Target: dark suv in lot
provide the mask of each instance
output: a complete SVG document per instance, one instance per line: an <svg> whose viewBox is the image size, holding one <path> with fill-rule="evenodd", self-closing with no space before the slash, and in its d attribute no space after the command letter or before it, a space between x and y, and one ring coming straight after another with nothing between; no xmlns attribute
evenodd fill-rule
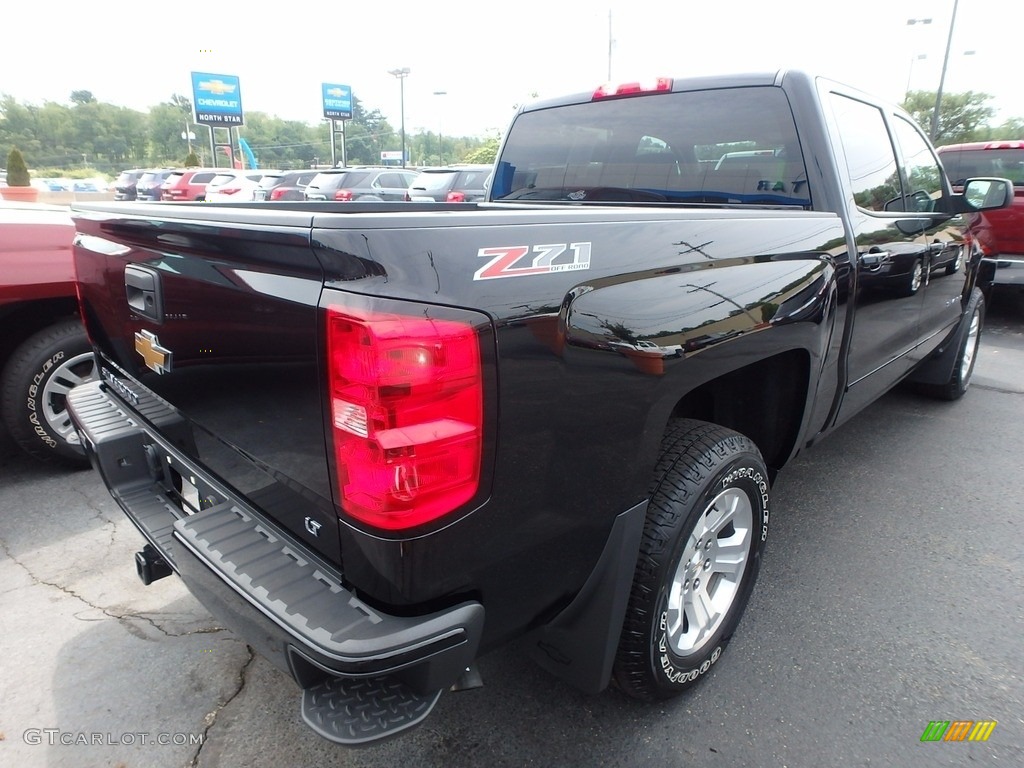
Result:
<svg viewBox="0 0 1024 768"><path fill-rule="evenodd" d="M1024 140L977 142L937 147L937 151L955 192L960 192L965 179L973 177L999 177L1011 180L1014 186L1014 199L1011 207L977 213L968 215L969 231L982 252L982 266L978 274L979 285L986 291L996 288L1024 292Z"/></svg>
<svg viewBox="0 0 1024 768"><path fill-rule="evenodd" d="M131 169L122 171L114 183L114 188L115 192L114 199L120 201L132 201L137 199L137 181L148 171L145 169Z"/></svg>
<svg viewBox="0 0 1024 768"><path fill-rule="evenodd" d="M417 175L415 171L391 168L338 168L319 172L305 189L304 198L310 200L356 201L404 201L408 187Z"/></svg>
<svg viewBox="0 0 1024 768"><path fill-rule="evenodd" d="M474 165L468 166L422 169L407 190L406 200L429 202L474 202L484 199L486 192L486 186L493 168L489 165Z"/></svg>
<svg viewBox="0 0 1024 768"><path fill-rule="evenodd" d="M162 192L161 186L172 173L172 169L148 170L140 176L136 183L136 199L139 201L160 201Z"/></svg>
<svg viewBox="0 0 1024 768"><path fill-rule="evenodd" d="M254 201L303 200L305 187L318 175L319 171L307 169L303 170L273 172L263 177L254 193Z"/></svg>

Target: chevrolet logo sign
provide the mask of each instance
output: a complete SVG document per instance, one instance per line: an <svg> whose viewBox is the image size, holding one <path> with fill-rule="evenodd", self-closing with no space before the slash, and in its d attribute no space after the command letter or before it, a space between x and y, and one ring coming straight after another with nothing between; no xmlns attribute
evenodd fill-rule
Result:
<svg viewBox="0 0 1024 768"><path fill-rule="evenodd" d="M346 91L342 89L338 88L332 88L327 90L327 95L337 98L341 98L342 96L346 95Z"/></svg>
<svg viewBox="0 0 1024 768"><path fill-rule="evenodd" d="M135 335L135 351L143 357L146 367L161 375L170 372L172 367L172 352L160 346L157 336L149 331L137 331Z"/></svg>
<svg viewBox="0 0 1024 768"><path fill-rule="evenodd" d="M236 90L236 85L232 84L228 84L219 79L213 80L201 81L197 84L199 89L205 91L218 95L222 95L232 93Z"/></svg>

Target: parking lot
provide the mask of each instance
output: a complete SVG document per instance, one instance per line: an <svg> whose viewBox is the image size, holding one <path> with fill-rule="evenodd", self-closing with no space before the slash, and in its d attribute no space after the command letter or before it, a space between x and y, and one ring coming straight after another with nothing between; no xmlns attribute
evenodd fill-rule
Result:
<svg viewBox="0 0 1024 768"><path fill-rule="evenodd" d="M131 560L143 542L92 471L68 472L39 465L0 443L0 702L0 764L10 766L393 766L401 763L418 766L752 766L1024 764L1024 645L1024 540L1020 489L1024 415L1024 311L1021 304L997 299L990 311L975 378L965 398L952 404L923 399L907 389L893 391L787 467L776 482L772 526L758 587L727 655L703 684L681 699L654 705L639 704L610 689L598 697L578 693L534 666L515 646L482 659L483 689L445 695L424 726L404 738L362 751L346 751L319 738L300 721L296 686L215 622L173 577L144 588ZM998 723L985 743L922 743L929 721L994 720Z"/></svg>

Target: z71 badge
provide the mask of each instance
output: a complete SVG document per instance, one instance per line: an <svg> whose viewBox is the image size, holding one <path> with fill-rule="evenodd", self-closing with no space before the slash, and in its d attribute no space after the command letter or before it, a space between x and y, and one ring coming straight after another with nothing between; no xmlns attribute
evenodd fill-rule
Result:
<svg viewBox="0 0 1024 768"><path fill-rule="evenodd" d="M591 242L565 244L551 244L528 246L491 247L478 249L478 257L489 257L488 263L476 271L473 280L482 280L515 277L589 269L591 254Z"/></svg>

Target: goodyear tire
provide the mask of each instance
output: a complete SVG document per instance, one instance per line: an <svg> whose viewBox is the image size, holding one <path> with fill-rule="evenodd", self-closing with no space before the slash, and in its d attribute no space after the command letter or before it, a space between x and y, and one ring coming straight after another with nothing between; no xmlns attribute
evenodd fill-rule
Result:
<svg viewBox="0 0 1024 768"><path fill-rule="evenodd" d="M613 673L616 685L630 696L651 701L679 695L705 677L718 661L739 622L755 582L768 529L769 509L769 475L756 445L746 437L716 425L690 420L675 420L665 434L651 490L643 538Z"/></svg>
<svg viewBox="0 0 1024 768"><path fill-rule="evenodd" d="M88 462L66 409L66 394L72 387L93 379L96 374L92 351L83 328L77 320L70 319L60 321L35 333L15 349L0 375L0 411L6 427L17 444L31 455L41 460L87 467Z"/></svg>

